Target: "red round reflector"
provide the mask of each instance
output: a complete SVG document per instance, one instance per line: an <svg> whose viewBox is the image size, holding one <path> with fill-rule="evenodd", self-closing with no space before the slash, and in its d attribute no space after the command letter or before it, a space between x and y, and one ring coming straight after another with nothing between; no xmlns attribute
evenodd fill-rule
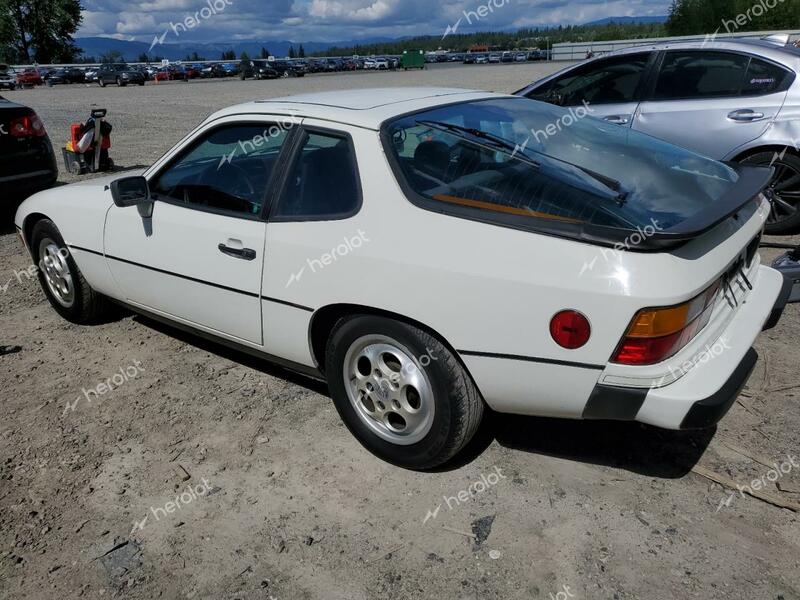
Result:
<svg viewBox="0 0 800 600"><path fill-rule="evenodd" d="M568 349L577 349L585 345L589 340L591 333L591 327L587 318L582 314L574 310L565 310L556 314L552 319L550 325L550 333L555 342L561 346Z"/></svg>

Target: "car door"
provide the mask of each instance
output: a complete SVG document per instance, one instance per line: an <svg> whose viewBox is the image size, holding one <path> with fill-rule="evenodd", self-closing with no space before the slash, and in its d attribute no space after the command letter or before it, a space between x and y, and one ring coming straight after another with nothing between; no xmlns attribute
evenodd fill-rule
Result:
<svg viewBox="0 0 800 600"><path fill-rule="evenodd" d="M105 232L105 251L110 269L127 302L236 341L262 346L261 285L265 240L265 211L270 199L284 144L291 129L258 120L245 122L228 120L208 127L147 178L154 201L152 217L143 219L136 209L112 207L107 216Z"/></svg>
<svg viewBox="0 0 800 600"><path fill-rule="evenodd" d="M640 52L595 60L567 71L554 78L535 86L523 95L529 98L567 107L588 106L591 116L606 120L612 123L630 127L639 104L639 97L643 90L647 74L655 58L655 52Z"/></svg>
<svg viewBox="0 0 800 600"><path fill-rule="evenodd" d="M769 128L785 102L787 91L795 75L780 65L743 53L710 49L668 51L663 54L656 78L646 100L642 102L633 125L634 129L682 146L716 159L724 159L734 153L735 149L759 137Z"/></svg>
<svg viewBox="0 0 800 600"><path fill-rule="evenodd" d="M294 146L293 157L287 164L282 193L271 209L267 229L267 246L264 270L263 303L266 352L303 364L310 364L308 337L309 323L313 310L332 299L347 299L347 290L341 287L342 274L354 261L365 260L363 247L369 242L368 232L361 229L360 212L362 205L361 183L356 156L355 143L360 137L369 138L374 133L342 125L306 119ZM365 285L371 285L368 276Z"/></svg>

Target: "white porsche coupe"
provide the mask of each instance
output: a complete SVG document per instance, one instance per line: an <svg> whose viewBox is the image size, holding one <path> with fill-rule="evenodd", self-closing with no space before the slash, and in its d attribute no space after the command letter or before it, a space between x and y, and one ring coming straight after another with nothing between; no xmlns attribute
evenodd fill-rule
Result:
<svg viewBox="0 0 800 600"><path fill-rule="evenodd" d="M379 89L309 95L237 105L212 115L144 173L96 179L39 193L24 202L16 215L17 231L40 270L41 286L55 310L71 322L84 323L101 317L109 300L327 381L341 418L364 446L382 458L407 468L430 469L455 456L476 432L487 406L498 412L570 418L631 420L671 429L711 427L728 411L755 365L754 339L779 319L792 286L776 271L761 264L758 249L769 208L769 170L722 164L643 135L543 103L513 96L451 89Z"/></svg>

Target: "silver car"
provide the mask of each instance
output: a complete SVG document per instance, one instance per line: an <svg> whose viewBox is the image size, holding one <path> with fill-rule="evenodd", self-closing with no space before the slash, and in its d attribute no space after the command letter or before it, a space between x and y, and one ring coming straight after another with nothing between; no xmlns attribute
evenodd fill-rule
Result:
<svg viewBox="0 0 800 600"><path fill-rule="evenodd" d="M800 49L763 40L737 40L666 43L624 49L570 67L518 91L518 95L567 107L587 106L592 116L666 140L715 159L776 168L772 184L774 200L766 231L772 235L800 232L800 78Z"/></svg>

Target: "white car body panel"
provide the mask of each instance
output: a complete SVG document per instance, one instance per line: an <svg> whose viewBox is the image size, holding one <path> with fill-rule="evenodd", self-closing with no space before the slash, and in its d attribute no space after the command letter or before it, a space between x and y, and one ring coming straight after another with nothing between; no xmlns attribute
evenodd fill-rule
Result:
<svg viewBox="0 0 800 600"><path fill-rule="evenodd" d="M729 219L698 239L672 252L638 253L606 249L580 242L506 228L427 211L409 202L391 170L377 130L386 119L433 106L499 96L495 94L457 90L387 89L311 95L251 103L223 110L210 117L144 173L151 179L165 164L213 123L260 120L331 129L349 134L355 147L363 198L362 208L352 217L333 221L271 222L234 218L157 201L150 226L131 208L116 208L106 184L119 175L42 192L24 202L16 216L17 227L28 232L31 216L45 215L56 223L68 245L91 251L74 250L75 260L92 286L112 298L297 365L319 367L310 344L310 326L319 310L334 305L352 305L392 313L430 328L458 353L488 404L497 411L534 415L581 418L597 383L650 391L637 419L662 427L678 428L693 403L730 375L767 320L780 290L776 273L754 260L747 275L756 288L750 293L741 280L734 282L735 306L718 306L712 323L674 358L652 367L629 367L608 362L635 313L642 308L673 305L692 299L722 275L763 228L768 211L751 204L736 220ZM592 325L592 338L579 350L567 350L555 344L548 331L551 316L567 308L586 314ZM670 380L670 373L720 339L729 340L735 349ZM218 244L237 244L257 250L255 261L236 260L219 252Z"/></svg>

